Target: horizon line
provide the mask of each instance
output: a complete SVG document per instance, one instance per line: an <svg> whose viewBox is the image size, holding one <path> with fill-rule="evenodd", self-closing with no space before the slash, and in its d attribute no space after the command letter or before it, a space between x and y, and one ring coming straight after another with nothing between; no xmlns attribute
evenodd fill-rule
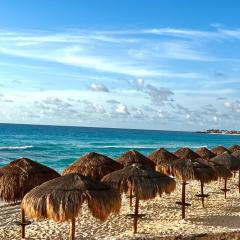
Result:
<svg viewBox="0 0 240 240"><path fill-rule="evenodd" d="M105 129L109 129L126 130L132 130L149 131L157 131L174 132L182 132L197 133L205 130L199 130L193 131L187 130L189 131L183 130L172 130L154 129L150 129L132 128L127 128L109 127L103 127L95 126L97 127L90 126L86 126L68 125L63 125L45 124L40 124L22 123L18 123L0 122L0 125L16 125L39 126L59 127L64 127L81 128L92 128Z"/></svg>

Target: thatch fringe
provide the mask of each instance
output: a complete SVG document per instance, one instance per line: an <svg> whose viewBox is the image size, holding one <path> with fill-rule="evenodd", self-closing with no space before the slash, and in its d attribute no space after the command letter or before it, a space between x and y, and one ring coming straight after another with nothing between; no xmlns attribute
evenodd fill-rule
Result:
<svg viewBox="0 0 240 240"><path fill-rule="evenodd" d="M65 175L71 173L78 173L81 175L88 176L96 180L101 180L102 177L111 172L121 169L123 166L118 162L104 155L93 152L90 152L79 159L70 165L70 166L66 167L62 173L62 175Z"/></svg>
<svg viewBox="0 0 240 240"><path fill-rule="evenodd" d="M223 165L221 164L219 164L210 160L209 162L210 166L214 167L213 168L216 172L219 179L227 179L232 177L232 173L231 173L230 169L229 169Z"/></svg>
<svg viewBox="0 0 240 240"><path fill-rule="evenodd" d="M193 161L189 159L185 160L186 159L179 159L174 162L171 167L171 171L173 176L174 176L178 179L184 182L191 180L198 180L205 183L216 180L217 178L217 174L215 170L201 159L196 159Z"/></svg>
<svg viewBox="0 0 240 240"><path fill-rule="evenodd" d="M172 153L163 148L159 148L148 155L148 158L152 160L155 164L156 162L156 171L160 172L164 174L169 175L171 174L171 170L170 166L174 160L178 159L177 156L176 156Z"/></svg>
<svg viewBox="0 0 240 240"><path fill-rule="evenodd" d="M206 183L217 180L218 178L218 174L214 167L206 161L200 158L201 159L198 159L194 160L193 166L195 171L195 179L200 181Z"/></svg>
<svg viewBox="0 0 240 240"><path fill-rule="evenodd" d="M156 165L155 169L156 171L164 174L169 176L170 174L171 176L172 172L171 164L167 163L162 163L157 165Z"/></svg>
<svg viewBox="0 0 240 240"><path fill-rule="evenodd" d="M110 185L114 188L121 192L127 193L131 187L134 194L138 193L137 194L140 200L145 200L154 198L158 195L162 195L164 193L169 194L174 191L176 186L176 182L172 178L160 173L154 171L139 164L133 164L122 169L111 173L102 178L102 182L106 183Z"/></svg>
<svg viewBox="0 0 240 240"><path fill-rule="evenodd" d="M84 202L86 201L90 211L94 217L103 221L108 217L111 212L119 212L121 204L120 194L117 191L102 183L92 180L88 177L75 174L67 174L69 175L62 176L47 182L31 190L23 199L21 207L29 218L33 218L37 219L44 218L48 218L58 222L67 221L77 217Z"/></svg>
<svg viewBox="0 0 240 240"><path fill-rule="evenodd" d="M39 163L33 161L27 158L20 158L11 162L5 166L0 169L0 199L7 202L14 202L21 201L25 194L35 187L43 183L44 182L60 176L56 171L50 168Z"/></svg>
<svg viewBox="0 0 240 240"><path fill-rule="evenodd" d="M222 154L218 155L215 157L211 159L211 161L216 162L216 163L224 165L224 166L232 171L237 170L239 170L240 168L240 162L237 158L230 154L226 152L225 152Z"/></svg>
<svg viewBox="0 0 240 240"><path fill-rule="evenodd" d="M179 159L175 161L174 162L171 166L171 174L178 179L182 181L187 181L195 179L194 169L193 168L192 162L189 158L189 160L181 159Z"/></svg>

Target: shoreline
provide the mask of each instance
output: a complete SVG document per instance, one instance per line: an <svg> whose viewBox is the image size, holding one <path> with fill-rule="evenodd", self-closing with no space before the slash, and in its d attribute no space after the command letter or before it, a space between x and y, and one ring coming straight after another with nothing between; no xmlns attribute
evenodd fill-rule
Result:
<svg viewBox="0 0 240 240"><path fill-rule="evenodd" d="M240 135L240 133L219 133L205 132L198 132L198 131L195 133L203 134L216 135L234 135L232 136Z"/></svg>

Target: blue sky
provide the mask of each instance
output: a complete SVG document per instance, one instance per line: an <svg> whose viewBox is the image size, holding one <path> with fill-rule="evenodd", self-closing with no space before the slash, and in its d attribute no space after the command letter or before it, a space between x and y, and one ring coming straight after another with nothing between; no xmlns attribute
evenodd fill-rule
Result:
<svg viewBox="0 0 240 240"><path fill-rule="evenodd" d="M0 122L68 125L110 127L181 130L199 130L211 128L240 129L240 50L240 19L238 11L240 4L237 0L228 1L206 0L199 1L175 0L145 0L117 1L111 0L65 1L61 0L41 1L1 1L0 16Z"/></svg>

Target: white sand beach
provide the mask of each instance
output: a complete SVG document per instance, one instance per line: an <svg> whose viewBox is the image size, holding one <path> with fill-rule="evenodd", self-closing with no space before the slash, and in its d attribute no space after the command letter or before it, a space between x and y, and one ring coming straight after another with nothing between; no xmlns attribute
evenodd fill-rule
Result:
<svg viewBox="0 0 240 240"><path fill-rule="evenodd" d="M157 198L152 200L140 202L140 213L147 214L139 220L138 231L140 232L135 236L150 236L171 236L180 234L185 235L197 233L228 232L240 230L240 204L239 199L240 195L237 187L238 177L230 179L229 184L231 190L228 194L226 199L224 199L224 193L219 189L223 186L223 182L214 182L206 185L205 192L211 194L205 203L205 208L202 208L200 200L194 195L200 191L199 182L193 181L187 186L187 201L191 202L192 206L188 207L185 220L181 220L181 211L180 206L176 205L175 201L180 200L181 194L181 186L179 183L175 192L169 196L165 195L161 198ZM77 219L76 232L76 239L128 239L130 236L133 237L132 230L132 220L125 215L132 212L128 204L127 198L123 196L122 207L119 215L111 215L107 221L102 223L90 216L86 206L83 207L82 212ZM68 223L58 223L48 220L43 220L39 221L33 221L32 224L26 227L26 239L68 239L69 227ZM13 223L20 218L19 209L19 205L0 206L0 239L20 239L20 228Z"/></svg>

